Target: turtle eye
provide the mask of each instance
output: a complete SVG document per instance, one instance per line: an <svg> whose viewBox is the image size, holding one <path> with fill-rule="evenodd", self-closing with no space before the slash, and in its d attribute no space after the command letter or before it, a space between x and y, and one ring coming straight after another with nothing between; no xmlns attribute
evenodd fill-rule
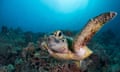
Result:
<svg viewBox="0 0 120 72"><path fill-rule="evenodd" d="M60 31L58 35L60 37L62 34Z"/></svg>
<svg viewBox="0 0 120 72"><path fill-rule="evenodd" d="M62 37L62 32L61 31L57 31L57 35L58 37Z"/></svg>
<svg viewBox="0 0 120 72"><path fill-rule="evenodd" d="M63 36L63 35L61 31L56 31L55 33L54 31L54 35L57 39L61 39Z"/></svg>

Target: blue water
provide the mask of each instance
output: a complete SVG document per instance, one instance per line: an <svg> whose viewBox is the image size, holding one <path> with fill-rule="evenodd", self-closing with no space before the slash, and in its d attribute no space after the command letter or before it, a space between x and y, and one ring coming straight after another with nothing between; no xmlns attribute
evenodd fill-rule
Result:
<svg viewBox="0 0 120 72"><path fill-rule="evenodd" d="M79 72L83 69L85 70L81 72L120 72L120 41L120 0L0 0L0 72L4 70L8 70L9 72L70 72ZM102 29L89 41L87 45L93 52L91 56L84 60L83 65L78 71L73 71L78 69L74 66L73 66L71 61L69 62L59 60L55 60L57 59L51 57L47 50L46 51L42 49L42 42L46 41L46 40L43 35L48 35L53 31L58 30L62 30L65 36L66 35L72 37L76 36L76 33L80 31L89 20L90 19L95 17L105 12L109 12L112 11L117 12L117 16L102 27ZM33 56L38 54L40 56L36 57L35 56ZM59 70L55 71L53 71L57 69ZM40 68L40 71L39 70L39 69L36 68ZM15 69L10 69L13 68Z"/></svg>
<svg viewBox="0 0 120 72"><path fill-rule="evenodd" d="M118 31L119 29L120 24L117 23L119 23L120 13L120 5L119 7L120 1L118 0L114 0L116 1L110 0L86 0L82 6L82 0L81 3L80 3L75 0L76 2L74 3L72 3L73 0L65 0L67 1L61 0L50 0L52 1L46 0L0 0L0 28L2 25L6 25L9 27L15 28L20 27L25 31L42 32L47 32L56 30L60 29L69 30L79 30L86 24L88 20L100 14L101 13L110 11L114 11L118 13L118 16L113 20L106 25L104 29L108 28L112 28L114 30ZM60 4L57 2L61 2ZM85 3L86 2L88 3Z"/></svg>

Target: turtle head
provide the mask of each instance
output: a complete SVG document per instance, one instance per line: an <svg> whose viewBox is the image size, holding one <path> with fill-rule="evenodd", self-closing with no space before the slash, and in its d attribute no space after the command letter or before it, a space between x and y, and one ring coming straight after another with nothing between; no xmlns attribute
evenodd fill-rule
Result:
<svg viewBox="0 0 120 72"><path fill-rule="evenodd" d="M49 48L54 51L57 52L61 52L59 53L66 52L67 52L68 46L67 41L62 32L62 31L59 30L52 33L52 34L47 37L47 42L48 48Z"/></svg>

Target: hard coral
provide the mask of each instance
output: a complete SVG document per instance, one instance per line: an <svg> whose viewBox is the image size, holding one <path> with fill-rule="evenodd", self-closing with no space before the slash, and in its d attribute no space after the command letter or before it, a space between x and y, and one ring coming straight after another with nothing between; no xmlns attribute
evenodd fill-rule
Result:
<svg viewBox="0 0 120 72"><path fill-rule="evenodd" d="M23 48L22 55L22 56L25 60L34 55L35 50L34 43L30 42L29 42L27 47Z"/></svg>
<svg viewBox="0 0 120 72"><path fill-rule="evenodd" d="M27 32L23 34L25 35L24 36L26 44L33 41L33 33L31 32Z"/></svg>
<svg viewBox="0 0 120 72"><path fill-rule="evenodd" d="M64 64L62 65L57 65L49 70L51 71L49 72L81 72L83 71L79 69L81 68L79 68L74 64Z"/></svg>

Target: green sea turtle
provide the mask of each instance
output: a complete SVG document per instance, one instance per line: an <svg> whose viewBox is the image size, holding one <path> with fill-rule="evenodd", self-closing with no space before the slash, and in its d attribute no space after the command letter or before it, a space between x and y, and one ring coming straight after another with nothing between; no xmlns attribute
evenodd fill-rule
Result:
<svg viewBox="0 0 120 72"><path fill-rule="evenodd" d="M118 14L115 12L106 12L108 13L103 13L92 19L88 22L84 28L76 37L72 39L72 38L66 36L59 30L55 32L51 35L48 36L45 42L42 43L42 46L47 49L51 56L52 55L54 57L59 59L72 60L80 61L86 58L92 54L93 53L92 50L89 49L86 44L88 43L88 42L98 30L100 30L101 27L106 23L115 17Z"/></svg>

